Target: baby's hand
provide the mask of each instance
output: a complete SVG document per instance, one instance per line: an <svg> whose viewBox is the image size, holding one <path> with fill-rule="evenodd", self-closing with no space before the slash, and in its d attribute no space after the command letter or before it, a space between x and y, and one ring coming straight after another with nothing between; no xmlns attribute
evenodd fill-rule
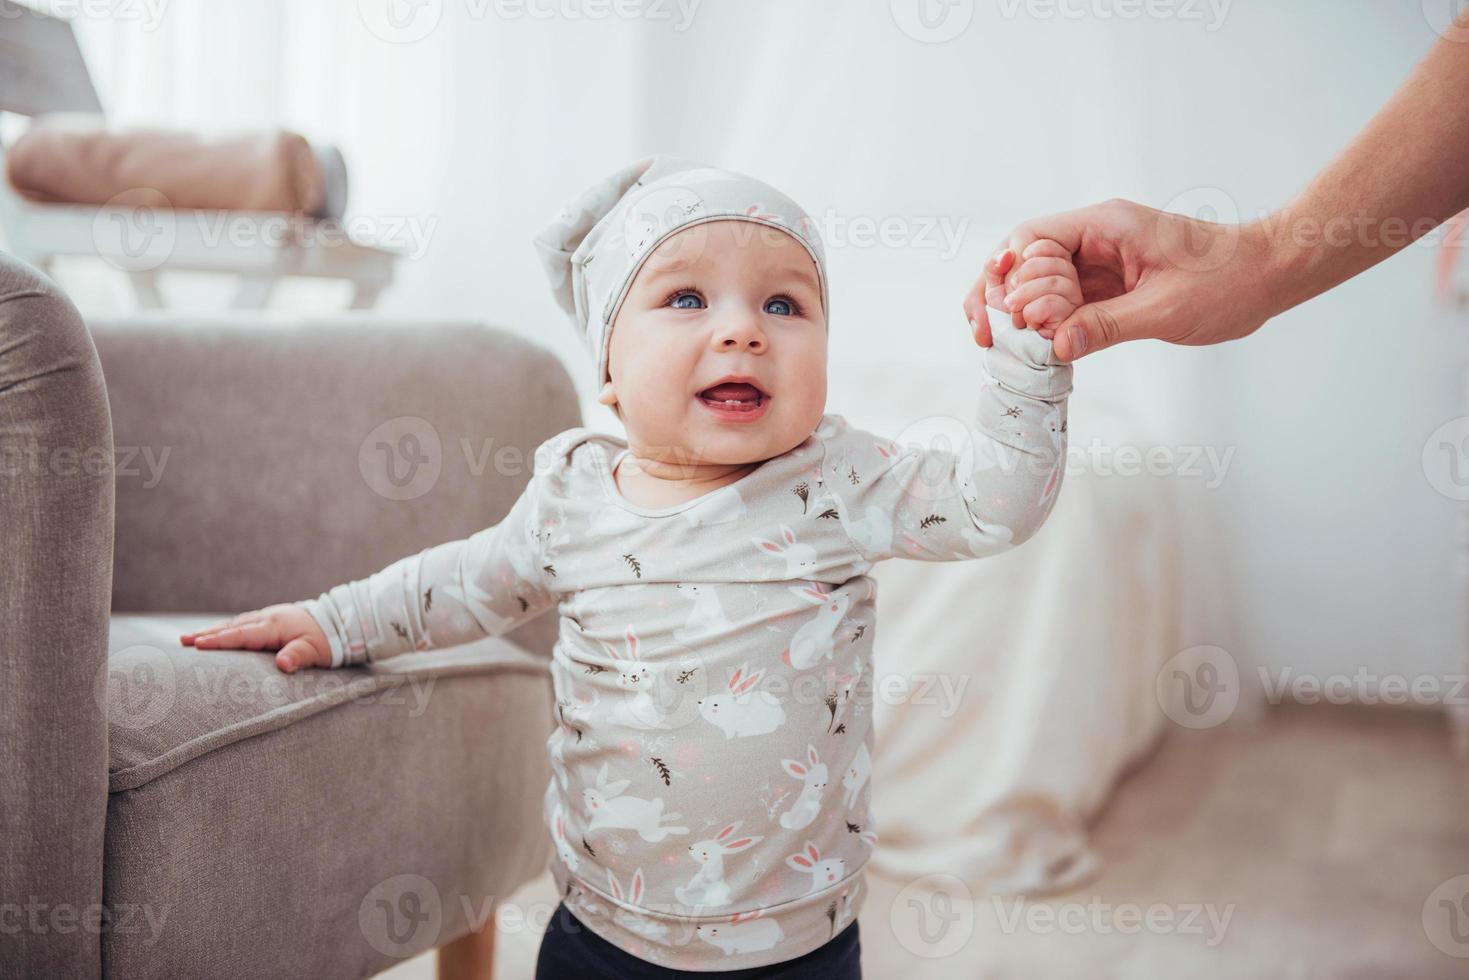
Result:
<svg viewBox="0 0 1469 980"><path fill-rule="evenodd" d="M240 614L232 619L180 637L181 644L201 649L278 650L275 657L277 667L288 674L302 667L331 667L331 650L329 641L312 616L299 606L287 602Z"/></svg>
<svg viewBox="0 0 1469 980"><path fill-rule="evenodd" d="M1083 302L1078 272L1068 251L1054 240L1041 239L1032 243L1021 256L1004 299L1004 308L1014 313L1018 311L1026 323L1047 339L1052 339L1056 330Z"/></svg>

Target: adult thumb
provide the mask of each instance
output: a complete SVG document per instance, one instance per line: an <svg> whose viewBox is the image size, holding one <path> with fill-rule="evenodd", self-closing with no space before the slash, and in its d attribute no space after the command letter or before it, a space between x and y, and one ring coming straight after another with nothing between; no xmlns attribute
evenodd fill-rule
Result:
<svg viewBox="0 0 1469 980"><path fill-rule="evenodd" d="M1054 333L1053 348L1056 357L1066 363L1122 342L1157 336L1148 299L1135 290L1116 297L1079 307Z"/></svg>

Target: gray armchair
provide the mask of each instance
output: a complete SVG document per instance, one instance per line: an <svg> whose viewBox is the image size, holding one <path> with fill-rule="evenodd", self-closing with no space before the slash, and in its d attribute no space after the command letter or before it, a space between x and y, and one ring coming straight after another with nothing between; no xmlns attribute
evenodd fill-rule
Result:
<svg viewBox="0 0 1469 980"><path fill-rule="evenodd" d="M554 726L547 663L557 624L547 615L502 638L399 658L373 667L281 675L269 653L198 651L178 645L178 633L238 611L309 596L500 520L529 478L536 445L581 420L567 372L551 354L501 331L474 324L406 324L359 316L268 322L259 315L83 321L54 283L26 265L0 255L0 869L0 977L362 977L471 931L498 900L541 872L551 851L539 808L550 775L543 742Z"/></svg>

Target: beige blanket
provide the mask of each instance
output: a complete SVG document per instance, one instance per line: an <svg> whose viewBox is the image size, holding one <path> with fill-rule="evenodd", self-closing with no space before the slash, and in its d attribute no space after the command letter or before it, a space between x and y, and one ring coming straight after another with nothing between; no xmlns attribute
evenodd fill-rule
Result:
<svg viewBox="0 0 1469 980"><path fill-rule="evenodd" d="M7 177L19 194L33 201L53 203L148 205L178 209L217 209L300 213L316 217L331 216L329 176L310 143L299 134L283 130L208 137L188 131L141 128L110 130L98 117L54 116L37 120L7 152Z"/></svg>

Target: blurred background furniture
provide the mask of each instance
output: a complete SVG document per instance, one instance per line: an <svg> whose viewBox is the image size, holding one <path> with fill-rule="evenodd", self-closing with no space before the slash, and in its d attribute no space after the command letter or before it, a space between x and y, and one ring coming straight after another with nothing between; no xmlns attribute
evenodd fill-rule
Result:
<svg viewBox="0 0 1469 980"><path fill-rule="evenodd" d="M505 637L362 668L281 675L269 654L197 651L178 645L178 634L238 611L313 595L429 545L465 536L502 518L530 476L530 454L542 440L581 421L570 379L558 361L532 344L474 322L401 323L353 316L263 324L240 314L193 320L155 315L84 322L54 283L30 267L0 254L0 448L8 462L0 508L6 543L0 552L0 894L75 916L108 904L112 929L30 930L5 935L0 975L31 977L361 977L471 931L490 914L490 896L504 896L543 869L550 852L539 804L550 774L543 741L553 727L548 662L556 623L544 616ZM489 446L520 448L525 466L480 465ZM411 434L412 456L391 455Z"/></svg>
<svg viewBox="0 0 1469 980"><path fill-rule="evenodd" d="M351 285L350 308L371 309L392 280L398 252L354 241L339 222L346 194L346 165L338 149L328 146L315 148L321 169L332 177L335 217L321 219L256 211L205 211L144 205L37 203L19 196L9 182L0 178L0 232L9 252L51 274L57 259L97 258L127 275L140 308L157 309L166 305L159 279L167 271L218 273L238 277L230 307L255 310L267 305L274 285L285 276L347 280ZM52 113L87 113L102 117L103 109L70 23L5 0L0 0L0 173L4 172L5 113L31 118Z"/></svg>

